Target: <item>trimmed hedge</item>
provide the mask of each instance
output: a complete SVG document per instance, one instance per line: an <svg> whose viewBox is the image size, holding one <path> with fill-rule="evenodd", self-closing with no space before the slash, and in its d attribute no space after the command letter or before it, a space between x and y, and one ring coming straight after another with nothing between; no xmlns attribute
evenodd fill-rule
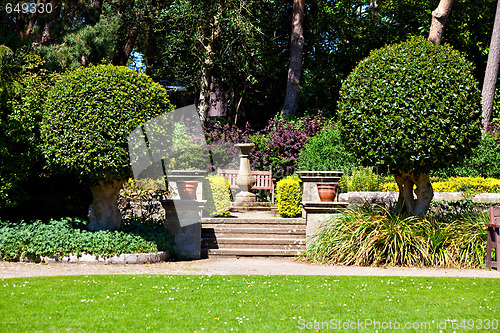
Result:
<svg viewBox="0 0 500 333"><path fill-rule="evenodd" d="M60 257L71 254L80 254L85 253L103 256L119 255L123 253L140 253L166 251L173 253L173 236L163 225L161 221L147 221L133 220L123 221L119 231L104 231L92 232L85 230L86 221L75 218L66 218L61 220L52 220L46 224L39 221L28 223L22 221L17 223L0 221L0 257L4 260L18 260L25 257L56 256Z"/></svg>
<svg viewBox="0 0 500 333"><path fill-rule="evenodd" d="M205 210L208 214L212 216L216 216L225 217L230 215L231 194L229 181L223 177L219 175L212 175L214 176L209 176L204 180L203 191L203 199L208 201L205 205Z"/></svg>
<svg viewBox="0 0 500 333"><path fill-rule="evenodd" d="M301 214L302 208L301 202L302 198L302 194L300 186L300 182L296 174L285 178L277 182L276 189L276 194L277 208L278 214L282 217L295 217Z"/></svg>
<svg viewBox="0 0 500 333"><path fill-rule="evenodd" d="M444 181L438 181L432 183L433 190L436 192L463 192L486 193L500 193L500 179L473 177L452 177ZM381 191L398 191L398 187L395 182L380 184Z"/></svg>

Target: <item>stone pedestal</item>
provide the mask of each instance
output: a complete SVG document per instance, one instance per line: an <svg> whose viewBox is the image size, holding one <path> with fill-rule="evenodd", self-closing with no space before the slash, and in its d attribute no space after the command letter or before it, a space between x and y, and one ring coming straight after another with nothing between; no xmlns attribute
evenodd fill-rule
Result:
<svg viewBox="0 0 500 333"><path fill-rule="evenodd" d="M161 202L166 214L166 228L173 233L175 237L175 252L178 256L193 259L199 259L201 256L201 224L202 210L206 202L207 201L189 200L166 200Z"/></svg>
<svg viewBox="0 0 500 333"><path fill-rule="evenodd" d="M240 149L240 167L238 175L236 181L236 183L241 190L241 192L237 194L235 199L235 203L240 206L246 206L251 205L256 202L256 194L249 192L251 188L255 185L255 178L251 173L249 157L249 152L256 146L252 143L243 143L234 145Z"/></svg>
<svg viewBox="0 0 500 333"><path fill-rule="evenodd" d="M302 201L304 217L306 220L306 247L308 246L317 230L324 225L324 223L331 219L339 215L342 211L346 209L348 203L342 202L314 202Z"/></svg>
<svg viewBox="0 0 500 333"><path fill-rule="evenodd" d="M203 186L203 181L207 175L207 171L199 170L175 170L168 174L167 175L167 182L173 193L172 199L180 199L178 192L176 181L198 181L198 185L196 193L196 200L202 200Z"/></svg>
<svg viewBox="0 0 500 333"><path fill-rule="evenodd" d="M338 183L344 172L338 171L301 171L297 173L301 179L302 201L305 202L322 202L320 200L316 183ZM303 208L301 216L305 218L306 213ZM337 202L339 197L337 192Z"/></svg>

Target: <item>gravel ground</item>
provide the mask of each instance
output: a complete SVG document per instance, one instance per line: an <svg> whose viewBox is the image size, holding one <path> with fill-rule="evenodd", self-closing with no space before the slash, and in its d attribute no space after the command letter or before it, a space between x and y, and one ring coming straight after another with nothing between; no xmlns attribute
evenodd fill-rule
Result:
<svg viewBox="0 0 500 333"><path fill-rule="evenodd" d="M193 261L166 262L154 264L136 265L94 264L64 264L60 263L46 264L0 262L0 278L72 275L130 274L144 274L159 275L180 274L203 275L229 275L233 274L250 275L332 275L375 276L415 276L438 277L466 277L489 278L500 278L500 272L495 270L475 269L444 269L422 268L383 268L369 267L335 266L305 263L289 258L213 258Z"/></svg>

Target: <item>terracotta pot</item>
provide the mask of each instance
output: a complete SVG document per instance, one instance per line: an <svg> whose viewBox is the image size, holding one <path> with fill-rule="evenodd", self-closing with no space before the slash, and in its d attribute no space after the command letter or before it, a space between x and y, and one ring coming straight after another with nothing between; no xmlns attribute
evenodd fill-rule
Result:
<svg viewBox="0 0 500 333"><path fill-rule="evenodd" d="M198 184L198 181L178 181L176 182L179 194L181 200L195 200L196 198L196 192Z"/></svg>
<svg viewBox="0 0 500 333"><path fill-rule="evenodd" d="M337 194L337 190L339 185L338 183L316 183L318 189L318 193L321 201L324 202L333 202L335 199Z"/></svg>

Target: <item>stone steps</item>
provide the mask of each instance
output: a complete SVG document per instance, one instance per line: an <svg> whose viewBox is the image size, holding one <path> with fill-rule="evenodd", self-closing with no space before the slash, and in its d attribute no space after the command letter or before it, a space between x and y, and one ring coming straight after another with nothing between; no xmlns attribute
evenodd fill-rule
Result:
<svg viewBox="0 0 500 333"><path fill-rule="evenodd" d="M202 257L208 257L227 256L231 257L252 256L258 256L271 257L275 256L286 257L297 256L301 254L303 250L288 250L266 249L202 249L201 251Z"/></svg>
<svg viewBox="0 0 500 333"><path fill-rule="evenodd" d="M305 249L306 229L306 223L304 219L300 218L276 218L269 214L267 216L260 214L242 214L237 217L219 218L206 218L202 219L202 232L201 253L203 257L228 256L295 256L301 253Z"/></svg>

